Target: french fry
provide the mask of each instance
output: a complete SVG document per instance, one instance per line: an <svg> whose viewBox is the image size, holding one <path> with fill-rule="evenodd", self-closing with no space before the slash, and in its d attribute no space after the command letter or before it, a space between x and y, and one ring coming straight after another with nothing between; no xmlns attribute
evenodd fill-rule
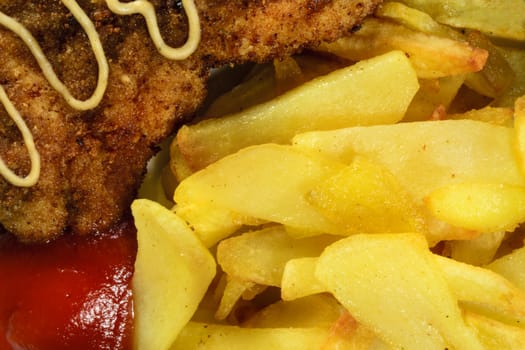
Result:
<svg viewBox="0 0 525 350"><path fill-rule="evenodd" d="M215 161L244 147L251 145L265 143L288 143L295 134L309 130L323 130L355 125L366 125L398 122L401 118L418 88L418 83L414 70L402 52L392 52L336 71L313 80L267 103L261 104L242 112L218 119L209 119L194 125L181 127L175 140L181 153L189 167L194 171L201 169ZM373 95L362 93L367 91L374 91Z"/></svg>
<svg viewBox="0 0 525 350"><path fill-rule="evenodd" d="M317 257L324 248L339 238L326 235L295 239L290 237L282 226L275 226L229 238L220 242L217 248L217 261L225 273L232 277L264 285L280 287L284 268L288 260L300 257ZM250 264L245 264L244 261L250 261Z"/></svg>
<svg viewBox="0 0 525 350"><path fill-rule="evenodd" d="M464 113L458 114L448 114L446 118L459 120L460 119L467 119L496 124L497 125L512 126L514 113L513 109L504 107L496 107L489 106L479 109L473 109Z"/></svg>
<svg viewBox="0 0 525 350"><path fill-rule="evenodd" d="M454 76L435 79L420 79L420 88L408 108L403 121L422 121L432 119L432 114L437 108L444 107L445 111L451 104L465 80L465 75L458 75Z"/></svg>
<svg viewBox="0 0 525 350"><path fill-rule="evenodd" d="M291 300L316 294L326 292L326 288L319 282L315 276L315 270L318 259L317 257L303 257L289 260L284 267L281 284L281 296L283 300Z"/></svg>
<svg viewBox="0 0 525 350"><path fill-rule="evenodd" d="M398 2L386 2L379 7L376 11L376 16L393 20L413 30L454 40L469 43L473 46L488 51L488 57L482 70L478 72L473 72L466 75L466 82L469 87L481 94L493 97L499 96L512 82L515 76L515 73L498 48L484 35L476 30L460 31L437 22L428 14Z"/></svg>
<svg viewBox="0 0 525 350"><path fill-rule="evenodd" d="M424 206L424 200L435 190L447 185L470 182L503 183L515 186L525 186L525 179L517 165L513 143L513 130L509 128L470 120L449 120L445 121L401 123L393 125L358 127L330 131L305 133L295 137L293 141L294 147L323 154L348 164L357 154L364 156L381 164L392 173L404 189L411 195L416 207ZM472 238L476 236L463 230L455 231L451 226L443 227L425 219L427 240L433 244L440 240Z"/></svg>
<svg viewBox="0 0 525 350"><path fill-rule="evenodd" d="M327 340L321 350L336 349L361 350L386 350L391 349L390 347L376 337L375 334L358 322L347 312L344 312L332 326Z"/></svg>
<svg viewBox="0 0 525 350"><path fill-rule="evenodd" d="M452 225L479 232L507 232L512 231L521 223L525 221L525 186L514 186L501 183L482 183L470 182L451 184L433 191L426 200L427 206L432 214L439 219Z"/></svg>
<svg viewBox="0 0 525 350"><path fill-rule="evenodd" d="M175 339L180 331L190 319L208 288L215 274L216 264L214 258L185 223L169 210L154 202L143 199L134 201L132 208L136 226L138 231L138 252L135 264L135 270L132 282L133 286L135 322L134 330L135 334L135 347L141 349L168 349Z"/></svg>
<svg viewBox="0 0 525 350"><path fill-rule="evenodd" d="M177 205L177 212L197 204L204 204L204 208L215 208L226 213L233 213L240 218L246 218L242 224L249 224L249 220L264 220L305 229L304 233L312 231L339 234L339 228L323 216L306 200L305 195L315 184L342 169L345 165L322 155L302 151L290 146L267 144L247 148L221 160L185 179L175 191L174 200ZM221 231L222 238L234 232L234 226L230 226L231 232ZM199 223L192 221L190 217L184 217L193 226L198 227ZM204 209L203 215L194 218L207 221ZM218 227L224 227L218 222Z"/></svg>
<svg viewBox="0 0 525 350"><path fill-rule="evenodd" d="M222 239L227 237L241 227L243 223L250 220L230 210L207 203L197 199L192 202L176 206L175 209L176 214L190 224L190 225L204 245L209 248L213 246Z"/></svg>
<svg viewBox="0 0 525 350"><path fill-rule="evenodd" d="M349 36L322 46L312 54L303 54L256 67L238 87L220 97L206 112L206 117L219 117L183 127L172 144L170 166L176 180L174 217L187 223L201 247L214 247L221 274L203 297L201 289L190 305L193 311L197 298L201 303L190 322L186 313L179 317L169 340L164 330L159 333L165 344L175 339L171 349L296 349L345 350L442 349L491 350L525 348L525 247L508 252L522 241L525 218L525 55L525 3L515 0L478 1L387 0ZM160 300L170 308L176 301Z"/></svg>
<svg viewBox="0 0 525 350"><path fill-rule="evenodd" d="M256 350L265 350L269 349L282 350L294 349L311 350L320 350L328 335L328 329L319 327L309 328L241 328L236 326L209 324L190 322L183 330L171 348L171 350L190 350L194 349L205 350L243 350L247 349Z"/></svg>
<svg viewBox="0 0 525 350"><path fill-rule="evenodd" d="M223 320L227 318L243 295L245 293L251 289L256 287L256 283L231 276L227 276L227 280L220 303L218 308L215 314L215 319L219 320Z"/></svg>
<svg viewBox="0 0 525 350"><path fill-rule="evenodd" d="M431 34L456 40L461 40L462 36L458 31L448 26L441 24L436 21L427 13L406 5L400 2L394 1L386 1L378 7L374 14L376 17L389 19L401 24L410 29L428 34Z"/></svg>
<svg viewBox="0 0 525 350"><path fill-rule="evenodd" d="M169 163L170 169L173 174L175 179L180 182L194 172L192 170L182 155L178 146L177 142L172 142L170 145L170 159Z"/></svg>
<svg viewBox="0 0 525 350"><path fill-rule="evenodd" d="M478 30L492 36L505 39L523 41L525 40L525 28L523 24L525 21L525 4L519 0L483 0L473 1L451 0L445 2L438 0L397 0L407 5L425 12L438 22L458 28L466 28Z"/></svg>
<svg viewBox="0 0 525 350"><path fill-rule="evenodd" d="M379 163L357 155L348 166L333 176L319 183L308 193L307 200L329 219L340 227L340 233L346 235L365 232L369 233L404 232L410 232L418 230L423 215L417 211L412 198L400 184L393 174Z"/></svg>
<svg viewBox="0 0 525 350"><path fill-rule="evenodd" d="M465 318L466 322L477 329L478 335L486 350L515 349L521 349L525 347L525 331L523 328L513 327L484 316L469 312L465 312Z"/></svg>
<svg viewBox="0 0 525 350"><path fill-rule="evenodd" d="M493 261L485 267L499 274L509 280L523 291L525 291L525 271L522 267L525 263L525 248L521 248L517 249L508 254L501 257Z"/></svg>
<svg viewBox="0 0 525 350"><path fill-rule="evenodd" d="M362 24L360 30L350 36L341 38L334 42L322 44L318 50L356 61L366 59L394 50L401 50L407 55L419 78L431 79L479 71L483 68L488 56L487 51L474 47L467 43L448 38L425 33L412 30L400 24L387 20L368 18Z"/></svg>
<svg viewBox="0 0 525 350"><path fill-rule="evenodd" d="M525 293L503 277L494 272L484 268L474 266L436 255L434 255L434 259L446 277L446 281L463 308L492 318L516 327L525 327Z"/></svg>
<svg viewBox="0 0 525 350"><path fill-rule="evenodd" d="M505 236L505 232L490 232L488 233L483 233L476 237L470 240L454 240L445 242L445 247L446 255L455 260L477 266L481 266L490 263L494 258Z"/></svg>
<svg viewBox="0 0 525 350"><path fill-rule="evenodd" d="M394 349L443 349L451 347L457 349L484 349L474 331L464 323L455 296L451 293L444 276L429 251L425 238L417 234L381 234L379 235L355 235L341 240L328 247L319 258L316 273L317 278L347 309L356 320L371 330Z"/></svg>
<svg viewBox="0 0 525 350"><path fill-rule="evenodd" d="M326 294L319 294L297 299L290 301L285 301L281 300L266 307L255 314L242 324L243 327L258 328L286 328L288 327L301 328L315 327L330 328L346 310L330 295Z"/></svg>

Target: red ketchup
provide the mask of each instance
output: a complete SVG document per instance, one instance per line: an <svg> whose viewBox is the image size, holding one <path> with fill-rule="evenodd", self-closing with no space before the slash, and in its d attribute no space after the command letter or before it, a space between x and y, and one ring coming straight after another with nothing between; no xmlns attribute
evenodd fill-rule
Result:
<svg viewBox="0 0 525 350"><path fill-rule="evenodd" d="M130 349L132 342L132 324L133 316L132 305L131 280L136 252L136 236L134 226L130 223L121 225L110 232L90 237L65 236L51 243L43 245L24 245L19 243L10 235L4 234L0 235L0 350L17 349L53 350L70 349Z"/></svg>

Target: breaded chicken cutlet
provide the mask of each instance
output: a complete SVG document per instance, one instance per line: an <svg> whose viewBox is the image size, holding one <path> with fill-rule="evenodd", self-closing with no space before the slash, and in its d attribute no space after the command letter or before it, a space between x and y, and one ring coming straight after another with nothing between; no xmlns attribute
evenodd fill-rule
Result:
<svg viewBox="0 0 525 350"><path fill-rule="evenodd" d="M192 116L206 96L206 83L212 68L228 63L259 62L292 54L322 41L333 40L347 33L375 8L379 0L197 0L202 36L198 49L188 58L180 61L165 59L154 46L142 15L118 16L108 9L105 1L81 0L77 2L94 24L109 63L108 85L101 103L93 109L82 111L74 110L49 83L25 43L10 30L0 26L0 83L32 132L41 160L40 178L34 186L24 187L14 186L0 176L0 224L24 241L47 241L65 232L84 234L107 229L119 221L127 213L145 172L146 163L156 151L156 146L182 122ZM89 97L97 85L98 66L85 32L62 2L57 0L0 0L0 12L15 19L25 26L38 41L57 74L75 97L85 99ZM0 155L10 169L19 174L26 174L32 165L18 129L0 104ZM177 0L153 1L163 38L172 46L179 46L185 42L189 30L184 10Z"/></svg>

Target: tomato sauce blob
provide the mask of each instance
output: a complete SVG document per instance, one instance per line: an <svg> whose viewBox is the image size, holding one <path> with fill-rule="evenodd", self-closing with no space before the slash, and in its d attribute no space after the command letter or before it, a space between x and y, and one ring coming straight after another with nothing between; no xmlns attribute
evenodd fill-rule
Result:
<svg viewBox="0 0 525 350"><path fill-rule="evenodd" d="M136 253L136 233L132 222L121 224L110 232L89 237L65 236L45 245L23 245L9 234L0 234L0 350L21 349L41 350L82 349L131 349L132 343L133 311L131 281Z"/></svg>

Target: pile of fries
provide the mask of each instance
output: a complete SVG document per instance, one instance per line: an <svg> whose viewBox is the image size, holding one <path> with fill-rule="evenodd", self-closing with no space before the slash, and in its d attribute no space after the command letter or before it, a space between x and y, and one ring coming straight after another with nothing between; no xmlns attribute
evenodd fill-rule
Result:
<svg viewBox="0 0 525 350"><path fill-rule="evenodd" d="M522 224L525 220L525 95L525 4L522 0L470 1L403 0L386 2L350 36L320 46L317 51L254 68L242 83L216 100L208 109L204 120L181 128L170 146L170 161L157 180L174 203L172 208L167 200L138 199L132 208L138 230L139 247L134 278L136 344L139 349L487 349L525 349L525 252Z"/></svg>

